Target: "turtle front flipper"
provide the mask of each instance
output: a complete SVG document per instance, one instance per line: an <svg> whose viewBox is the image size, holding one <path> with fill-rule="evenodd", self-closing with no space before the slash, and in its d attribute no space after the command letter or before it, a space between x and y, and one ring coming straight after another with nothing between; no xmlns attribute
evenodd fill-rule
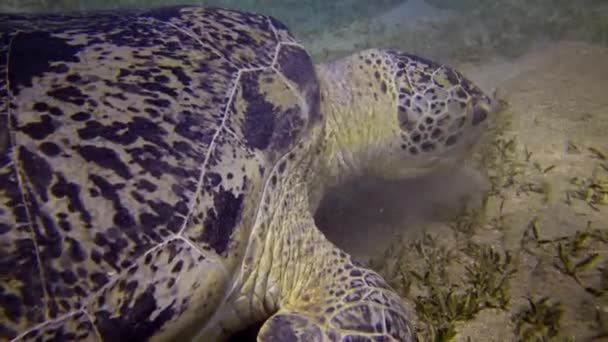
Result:
<svg viewBox="0 0 608 342"><path fill-rule="evenodd" d="M326 278L319 274L311 274L307 277L306 286L294 298L283 305L280 310L267 320L260 330L258 337L258 342L283 341L397 341L404 342L416 340L407 318L401 299L385 282L378 274L353 262L347 261L339 268L337 264L329 276L325 271ZM340 256L349 259L343 252L339 252Z"/></svg>

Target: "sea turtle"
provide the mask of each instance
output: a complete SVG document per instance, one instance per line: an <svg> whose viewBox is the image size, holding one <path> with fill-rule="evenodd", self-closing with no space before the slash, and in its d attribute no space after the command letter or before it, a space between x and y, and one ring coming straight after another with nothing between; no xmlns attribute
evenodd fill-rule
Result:
<svg viewBox="0 0 608 342"><path fill-rule="evenodd" d="M398 295L380 277L329 242L316 226L312 214L326 188L351 176L366 173L389 178L409 177L461 159L476 142L495 101L450 67L395 50L369 49L330 63L317 66L281 22L264 15L192 6L66 15L0 15L0 340L52 341L92 340L115 341L171 340L217 341L255 321L264 321L257 341L413 341L411 322Z"/></svg>

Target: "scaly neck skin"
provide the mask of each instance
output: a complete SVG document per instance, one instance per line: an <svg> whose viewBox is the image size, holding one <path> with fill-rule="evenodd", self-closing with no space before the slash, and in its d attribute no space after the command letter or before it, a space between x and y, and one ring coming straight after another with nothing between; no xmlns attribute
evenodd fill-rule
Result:
<svg viewBox="0 0 608 342"><path fill-rule="evenodd" d="M386 82L387 89L380 89L381 79L373 79L376 87L370 87L370 78L375 76L360 70L357 63L357 54L331 63L318 66L316 71L321 93L321 111L324 121L322 125L315 126L299 151L295 153L298 157L287 165L287 169L281 177L280 194L269 202L281 204L274 207L264 229L266 240L258 245L265 245L265 252L254 258L257 269L252 274L265 274L269 278L267 288L257 293L260 298L267 298L267 308L274 308L297 302L304 292L315 286L309 282L330 281L322 274L333 268L334 254L341 254L316 227L313 215L323 195L328 188L355 176L370 172L370 167L386 168L379 160L385 157L386 139L394 137L397 124L380 118L395 112L392 86Z"/></svg>
<svg viewBox="0 0 608 342"><path fill-rule="evenodd" d="M380 168L382 161L378 159L386 145L383 137L392 136L397 125L389 120L379 119L380 116L391 115L386 111L396 111L395 100L390 94L392 86L387 81L384 93L379 86L380 81L358 67L356 61L357 54L329 63L315 66L321 92L321 109L325 122L325 134L320 157L320 179L313 188L311 192L311 205L314 211L325 190L352 177L375 172L369 168Z"/></svg>
<svg viewBox="0 0 608 342"><path fill-rule="evenodd" d="M326 189L354 176L386 169L387 165L381 161L386 155L387 138L395 136L396 123L380 118L395 112L392 85L380 78L375 79L372 67L366 71L358 67L355 55L335 62L318 66L316 71L322 97L321 108L324 122L314 126L309 135L294 154L296 158L287 163L284 172L276 178L280 180L275 189L263 193L270 198L261 198L259 203L275 203L269 210L261 210L251 235L251 245L248 249L235 292L231 294L213 326L239 325L248 320L254 321L265 319L278 311L312 317L339 303L343 298L327 294L330 289L337 291L355 291L346 287L350 284L360 282L366 276L378 277L373 272L352 264L350 257L334 246L315 225L313 215ZM336 272L341 266L357 271L347 278L337 278ZM371 286L370 290L385 292L387 296L396 296L393 292ZM390 312L398 312L402 308L396 307Z"/></svg>

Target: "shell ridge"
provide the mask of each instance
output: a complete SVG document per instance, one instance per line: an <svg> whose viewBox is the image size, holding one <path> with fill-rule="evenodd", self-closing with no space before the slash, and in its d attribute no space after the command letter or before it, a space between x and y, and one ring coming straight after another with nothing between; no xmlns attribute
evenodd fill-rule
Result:
<svg viewBox="0 0 608 342"><path fill-rule="evenodd" d="M160 24L166 25L176 30L193 39L200 45L211 50L225 61L239 71L241 69L230 60L225 57L224 54L209 44L203 44L205 43L191 31L176 24L171 22L164 22L154 18L151 18L151 20Z"/></svg>
<svg viewBox="0 0 608 342"><path fill-rule="evenodd" d="M211 260L218 265L219 265L222 271L226 276L228 275L228 271L225 266L224 263L219 260L218 259L214 253L207 253L202 249L197 246L194 242L187 237L185 236L176 236L176 239L180 239L187 245L195 251L200 255L207 259Z"/></svg>
<svg viewBox="0 0 608 342"><path fill-rule="evenodd" d="M272 21L271 19L267 17L266 20L268 24L272 31L276 41L277 41L279 45L281 42L279 35L275 27L272 23Z"/></svg>

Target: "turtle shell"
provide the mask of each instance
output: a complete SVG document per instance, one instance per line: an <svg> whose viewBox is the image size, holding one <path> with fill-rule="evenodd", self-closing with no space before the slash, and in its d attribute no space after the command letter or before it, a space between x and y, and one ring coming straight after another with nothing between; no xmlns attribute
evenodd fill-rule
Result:
<svg viewBox="0 0 608 342"><path fill-rule="evenodd" d="M200 326L215 312L243 258L262 193L273 165L308 135L312 123L319 119L319 91L311 59L280 22L262 15L188 6L146 10L68 15L0 15L0 340L140 340L168 337L191 326Z"/></svg>

